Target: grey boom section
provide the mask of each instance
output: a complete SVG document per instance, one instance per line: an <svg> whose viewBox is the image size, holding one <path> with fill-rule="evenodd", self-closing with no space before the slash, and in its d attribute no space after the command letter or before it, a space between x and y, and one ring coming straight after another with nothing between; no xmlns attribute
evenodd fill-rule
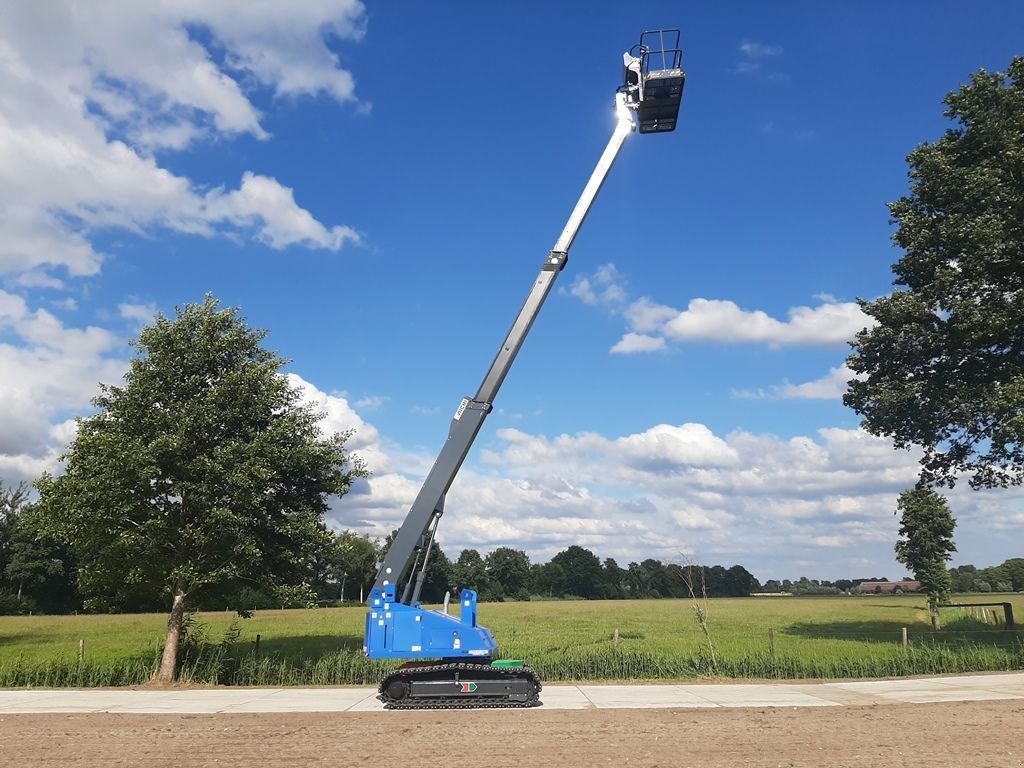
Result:
<svg viewBox="0 0 1024 768"><path fill-rule="evenodd" d="M385 582L398 584L415 553L426 546L425 534L433 519L443 513L445 497L471 447L516 356L532 326L559 273L567 263L569 250L577 234L627 137L635 128L632 112L621 93L616 98L617 123L611 137L553 249L546 258L539 274L481 384L475 397L463 399L451 423L448 437L417 495L403 524L386 554L374 584L374 588L383 588Z"/></svg>

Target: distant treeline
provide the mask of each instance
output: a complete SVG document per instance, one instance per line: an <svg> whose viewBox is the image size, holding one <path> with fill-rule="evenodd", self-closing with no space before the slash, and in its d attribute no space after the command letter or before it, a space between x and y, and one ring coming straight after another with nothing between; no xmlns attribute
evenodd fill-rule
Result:
<svg viewBox="0 0 1024 768"><path fill-rule="evenodd" d="M846 593L864 581L888 581L883 577L828 581L807 579L759 581L742 566L670 564L651 558L621 566L613 558L602 559L585 547L569 546L544 563L532 563L525 551L502 546L484 555L476 549L463 549L454 561L436 544L431 551L421 598L424 602L439 603L447 591L456 597L462 588L475 589L482 601L546 599L618 599L746 596L756 592L786 592L799 595ZM52 541L33 527L31 515L22 515L26 492L0 497L0 613L68 613L82 610L83 602L78 590L78 572L72 551ZM294 607L316 601L323 603L364 600L376 576L377 564L395 534L383 542L347 531L333 535L331 544L308 560L304 573L309 590L298 590L294 602L282 602L245 583L231 583L195 596L195 606L208 610ZM951 569L954 591L1001 592L1024 589L1024 558L1015 558L995 567L979 569L970 565ZM110 612L166 611L163 600L141 600L104 604Z"/></svg>
<svg viewBox="0 0 1024 768"><path fill-rule="evenodd" d="M995 592L1007 592L1024 590L1024 558L1012 558L999 565L986 568L978 568L973 565L966 565L948 569L952 579L952 591L960 593ZM812 595L843 594L853 590L863 582L887 582L891 580L886 577L876 577L849 579L840 579L833 581L810 579L802 577L796 581L770 579L763 584L761 591L768 593L790 593L796 595Z"/></svg>

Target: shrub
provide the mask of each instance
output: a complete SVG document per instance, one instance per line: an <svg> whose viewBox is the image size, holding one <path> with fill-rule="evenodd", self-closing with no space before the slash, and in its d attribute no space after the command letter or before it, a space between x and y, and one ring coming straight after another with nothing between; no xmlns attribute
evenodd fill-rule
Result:
<svg viewBox="0 0 1024 768"><path fill-rule="evenodd" d="M26 615L32 612L36 611L36 605L34 601L25 597L20 597L10 594L0 594L0 615Z"/></svg>

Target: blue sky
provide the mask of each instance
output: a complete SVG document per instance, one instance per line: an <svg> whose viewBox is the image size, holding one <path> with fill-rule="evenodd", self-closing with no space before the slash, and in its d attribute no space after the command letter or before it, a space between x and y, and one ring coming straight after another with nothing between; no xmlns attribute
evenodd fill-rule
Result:
<svg viewBox="0 0 1024 768"><path fill-rule="evenodd" d="M369 460L375 477L334 508L332 523L377 535L399 523L462 395L473 393L612 130L621 56L645 28L679 26L688 78L679 127L673 134L629 138L453 492L441 535L446 550L518 545L540 560L575 542L625 563L644 556L744 564L761 578L901 575L893 557L895 494L914 481L914 458L858 431L856 416L840 404L846 338L865 322L853 301L889 291L894 250L885 204L906 192L906 153L948 128L939 101L977 68L1003 69L1019 49L1024 10L1007 1L976 10L955 3L619 4L439 4L318 0L274 10L236 2L154 9L129 4L21 6L0 22L5 77L0 92L0 365L0 477L12 482L51 468L99 381L117 380L130 353L125 342L149 317L210 292L271 332L268 344L292 360L289 370L328 414L330 428L357 428L353 446ZM959 487L950 498L960 521L958 562L993 563L1014 555L1024 525L1019 492L973 494Z"/></svg>

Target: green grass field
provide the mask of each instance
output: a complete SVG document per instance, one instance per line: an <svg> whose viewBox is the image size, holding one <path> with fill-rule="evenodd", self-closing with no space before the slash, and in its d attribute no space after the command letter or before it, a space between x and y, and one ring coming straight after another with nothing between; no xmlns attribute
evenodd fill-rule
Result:
<svg viewBox="0 0 1024 768"><path fill-rule="evenodd" d="M850 677L1024 668L1023 632L1010 632L955 609L943 609L944 630L933 634L923 597L893 596L715 599L707 603L711 648L694 617L693 603L681 600L536 602L481 604L479 620L493 631L504 657L526 659L546 680L681 679L700 677L758 677L763 678ZM182 675L196 682L239 684L328 684L372 682L389 666L360 658L364 610L355 607L305 610L261 611L246 621L226 613L197 614L206 641L190 652ZM104 685L144 682L162 645L166 616L155 614L139 615L0 617L0 685ZM1024 595L957 596L957 602L1012 601L1018 622L1024 623ZM241 631L233 642L221 643L232 624ZM904 650L901 641L901 628L908 627L910 647ZM85 662L78 664L79 640L84 640ZM618 628L620 641L614 646L611 636ZM770 653L769 629L774 637L774 653Z"/></svg>

